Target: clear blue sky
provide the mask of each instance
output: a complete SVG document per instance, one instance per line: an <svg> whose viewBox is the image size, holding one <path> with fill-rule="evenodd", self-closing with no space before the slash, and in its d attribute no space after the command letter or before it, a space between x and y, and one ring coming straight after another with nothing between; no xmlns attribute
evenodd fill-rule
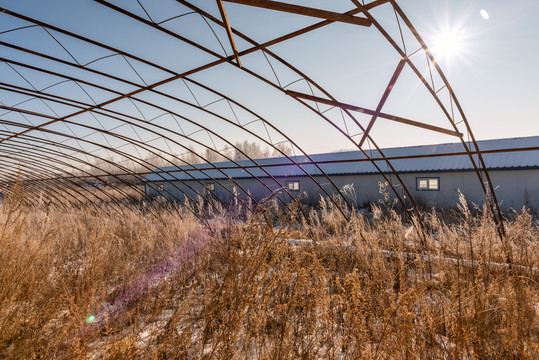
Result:
<svg viewBox="0 0 539 360"><path fill-rule="evenodd" d="M410 0L398 2L429 45L434 45L438 35L449 30L459 34L461 41L459 52L440 58L440 63L458 98L477 138L484 139L539 135L539 123L536 111L539 77L539 0L521 0L513 2L497 0L458 0L446 1ZM270 48L319 83L339 100L371 109L375 108L399 60L398 55L373 27L367 28L346 24L334 24ZM65 28L136 54L180 72L216 58L163 35L89 0L0 0L1 6ZM317 116L286 96L227 64L196 74L193 78L222 91L245 104L286 132L308 152L323 152L355 147ZM260 42L316 22L310 18L225 3L232 26ZM405 69L383 109L385 112L449 128L447 122L409 70ZM380 146L397 146L456 141L452 137L440 135L379 119L371 132ZM0 35L0 40L26 46L68 60L72 59L40 29L28 29L19 32ZM222 54L220 45L200 17L187 16L167 23L167 27ZM232 142L250 138L207 115L151 95L141 97L195 118ZM184 7L171 0L141 1L156 22L186 11ZM57 37L82 64L108 52L85 46L64 36ZM112 58L94 64L94 68L115 73L134 81L141 80L121 59ZM275 80L272 71L259 51L241 58L245 67ZM398 39L398 29L390 6L386 4L371 12ZM309 6L320 6L333 11L345 11L354 8L350 1L311 1ZM134 62L134 67L148 84L164 78L168 75ZM162 87L163 91L187 99L191 96L183 83L176 82ZM296 75L271 60L280 82L286 84L298 79ZM0 64L1 80L23 86L27 85L4 64ZM135 0L124 0L112 2L142 16L146 16ZM27 72L26 76L40 88L53 83L52 79ZM89 101L79 89L64 85L54 88L57 94L77 93L81 100ZM214 0L202 0L192 2L218 17ZM28 60L28 56L0 46L2 57ZM199 89L192 88L201 104L207 104L217 98ZM0 31L22 24L3 14L0 20ZM113 96L102 91L86 89L97 100L103 101ZM232 117L225 103L216 103L210 109ZM225 33L213 26L227 52L231 53ZM118 110L137 113L126 101L113 106ZM141 105L145 116L149 118L159 115L159 111ZM248 127L265 137L265 130L258 121ZM304 82L299 82L289 88L304 92L310 91ZM2 92L0 101L12 105L17 100ZM196 125L179 122L185 132L196 131ZM129 91L129 86L111 83L111 87L119 91ZM250 121L250 115L236 111L241 123ZM242 40L235 39L240 50L250 46ZM339 119L340 113L334 110L327 113L333 119ZM171 118L162 117L161 124L169 127ZM358 116L364 127L371 118ZM92 122L96 120L81 116L76 121ZM140 133L144 140L152 139L155 135ZM207 134L200 133L200 141L209 142ZM127 135L134 135L125 127L121 130ZM217 147L227 146L214 138ZM84 129L74 129L77 134L85 134ZM271 134L274 142L279 141L277 134ZM481 9L489 15L487 20L481 14ZM351 134L356 133L348 119ZM105 127L113 127L113 121L109 121ZM165 146L158 139L155 146ZM409 42L410 49L418 46ZM305 1L294 1L305 6Z"/></svg>

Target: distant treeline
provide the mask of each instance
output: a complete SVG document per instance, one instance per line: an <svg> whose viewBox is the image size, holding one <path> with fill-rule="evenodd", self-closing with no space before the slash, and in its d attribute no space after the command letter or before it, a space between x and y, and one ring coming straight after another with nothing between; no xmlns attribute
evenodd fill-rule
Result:
<svg viewBox="0 0 539 360"><path fill-rule="evenodd" d="M220 162L227 161L234 161L275 157L279 157L284 155L293 155L292 148L285 143L276 144L274 148L245 140L242 142L236 142L234 148L230 148L220 151L207 148L201 152L197 151L192 145L188 147L189 151L172 155L163 153L151 154L141 159L128 159L120 160L110 159L97 161L85 169L77 170L74 175L81 178L74 180L88 186L98 186L106 184L113 184L117 185L126 184L135 184L140 183L145 176L157 168L172 166L178 166Z"/></svg>

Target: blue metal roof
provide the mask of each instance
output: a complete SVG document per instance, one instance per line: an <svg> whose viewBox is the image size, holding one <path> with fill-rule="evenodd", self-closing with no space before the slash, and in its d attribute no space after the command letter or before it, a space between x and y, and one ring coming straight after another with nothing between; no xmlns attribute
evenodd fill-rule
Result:
<svg viewBox="0 0 539 360"><path fill-rule="evenodd" d="M307 156L291 156L292 161L285 157L261 159L252 161L248 160L233 162L221 162L210 164L198 164L191 166L168 167L158 168L143 181L151 181L203 179L250 178L254 176L259 177L284 177L305 176L306 172L312 175L321 175L320 168L328 175L365 174L379 173L370 161L353 161L368 159L361 151L340 152L311 155L311 160L319 164L319 168L312 164L297 165L292 162L307 163L311 162ZM460 143L431 145L381 149L386 157L418 156L435 155L431 157L423 157L407 159L395 159L389 160L397 172L428 172L465 171L474 170L468 155L438 156L446 153L465 152L464 146ZM482 154L488 169L496 169L539 168L539 149L530 151L512 151ZM539 147L539 136L528 137L477 141L480 151ZM390 172L385 160L376 160L375 162L383 172ZM379 151L366 151L371 158L380 158ZM220 171L214 168L225 168ZM240 167L249 167L244 170Z"/></svg>

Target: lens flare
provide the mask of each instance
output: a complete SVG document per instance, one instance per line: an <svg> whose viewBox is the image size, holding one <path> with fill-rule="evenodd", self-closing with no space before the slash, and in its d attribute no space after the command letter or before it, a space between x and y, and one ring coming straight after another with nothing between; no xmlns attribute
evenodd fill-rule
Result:
<svg viewBox="0 0 539 360"><path fill-rule="evenodd" d="M488 13L485 9L481 9L480 11L480 15L482 16L484 20L488 20L490 17Z"/></svg>
<svg viewBox="0 0 539 360"><path fill-rule="evenodd" d="M95 320L95 316L94 315L90 315L86 320L87 323L91 323Z"/></svg>

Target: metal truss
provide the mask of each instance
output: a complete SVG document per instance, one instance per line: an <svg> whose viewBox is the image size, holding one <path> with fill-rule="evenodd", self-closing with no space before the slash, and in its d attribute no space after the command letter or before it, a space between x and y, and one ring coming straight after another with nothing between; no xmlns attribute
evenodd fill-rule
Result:
<svg viewBox="0 0 539 360"><path fill-rule="evenodd" d="M143 197L140 183L147 174L157 174L186 198L196 201L177 184L181 183L202 199L215 192L191 174L196 170L216 182L207 172L216 170L226 178L225 169L240 168L269 191L279 187L285 196L275 198L287 207L297 199L268 170L236 145L238 139L252 140L285 158L311 179L344 216L348 217L353 207L332 179L301 145L301 140L275 119L263 115L249 99L236 98L232 92L205 80L205 73L217 74L227 71L252 80L313 115L313 124L325 124L334 130L333 136L358 149L367 160L376 168L412 221L423 235L422 218L416 202L392 164L393 160L412 157L386 157L372 135L381 119L453 137L462 143L463 151L455 154L468 156L484 192L499 235L506 247L507 261L512 261L501 213L491 179L465 113L441 68L423 39L395 0L328 2L328 7L338 3L350 10L343 12L266 0L217 0L212 8L194 1L176 0L169 17L156 16L161 2L123 1L123 7L112 1L93 0L96 10L105 10L142 34L194 52L185 63L194 65L171 66L169 61L157 60L138 45L136 37L125 43L101 40L60 20L55 25L0 6L0 17L10 27L0 29L0 138L0 190L6 193L19 178L28 203L46 195L55 206L96 206L102 202L121 203L129 188ZM317 73L309 75L284 58L290 55L279 46L312 32L328 29L336 24L355 32L378 32L381 40L393 48L397 65L374 108L342 102L318 80ZM404 70L411 72L441 110L446 126L441 126L382 111ZM293 15L311 20L310 24L259 42L247 31L235 26L226 10L231 7ZM229 179L240 191L236 193L223 186L248 211L255 211L257 204L247 189L233 179ZM197 190L170 171L156 169L156 162L163 166L185 165L182 171L204 190ZM180 25L189 19L201 22L209 34L207 39L193 38L193 30ZM392 25L383 25L376 12L381 9L393 13ZM31 39L38 35L54 44L45 50ZM234 165L219 168L212 160L216 155ZM250 161L240 163L228 155L232 149ZM304 155L309 161L298 162L281 144L290 147L295 155ZM209 206L217 204L227 210L230 206L214 195ZM248 59L255 55L263 59L264 68ZM91 186L93 180L108 183L106 187ZM282 80L284 72L295 80L286 84ZM165 189L166 196L176 198L175 194ZM309 169L314 167L319 176L314 177ZM255 175L254 169L262 171L263 178ZM388 26L399 31L391 36Z"/></svg>

